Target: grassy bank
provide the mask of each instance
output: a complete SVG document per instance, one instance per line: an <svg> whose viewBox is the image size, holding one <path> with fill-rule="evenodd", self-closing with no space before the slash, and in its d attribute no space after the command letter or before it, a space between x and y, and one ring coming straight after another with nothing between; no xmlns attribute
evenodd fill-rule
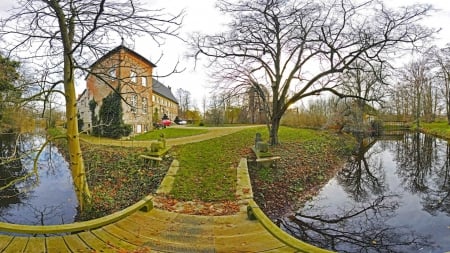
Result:
<svg viewBox="0 0 450 253"><path fill-rule="evenodd" d="M329 179L333 177L347 159L354 149L355 142L351 136L333 134L328 132L306 129L281 128L279 136L282 144L272 148L272 153L281 157L280 161L276 163L276 168L257 168L255 164L249 167L250 174L254 193L254 199L268 216L275 220L286 213L295 210L318 192Z"/></svg>
<svg viewBox="0 0 450 253"><path fill-rule="evenodd" d="M156 192L170 164L169 160L163 161L160 166L154 166L150 167L143 162L145 161L138 156L147 150L141 147L129 147L125 148L117 146L97 145L86 142L81 142L87 178L92 196L91 203L82 213L79 212L76 218L77 221L88 220L104 216L123 209L137 202L147 195ZM56 144L65 157L68 157L67 142L64 138L54 139L54 144ZM64 129L50 129L46 132L51 136L64 136L65 133Z"/></svg>
<svg viewBox="0 0 450 253"><path fill-rule="evenodd" d="M424 132L425 133L440 137L445 139L450 140L450 127L447 121L439 121L441 122L425 123L421 123L420 127L420 131Z"/></svg>

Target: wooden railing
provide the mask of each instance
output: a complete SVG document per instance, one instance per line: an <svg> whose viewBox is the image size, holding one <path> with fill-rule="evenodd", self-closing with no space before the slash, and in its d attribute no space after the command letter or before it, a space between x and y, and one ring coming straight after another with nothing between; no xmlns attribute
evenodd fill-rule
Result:
<svg viewBox="0 0 450 253"><path fill-rule="evenodd" d="M264 213L259 207L254 200L249 200L249 203L247 207L247 212L248 218L254 220L258 220L265 228L268 231L275 237L279 240L285 244L302 252L308 253L312 252L319 253L329 253L333 252L328 250L319 248L315 246L304 242L290 235L274 224Z"/></svg>
<svg viewBox="0 0 450 253"><path fill-rule="evenodd" d="M152 196L146 196L146 197L134 204L122 210L106 216L88 221L76 222L68 224L54 225L27 225L15 224L0 222L0 231L13 233L24 234L45 234L49 235L54 234L63 234L67 233L78 232L95 229L115 222L122 219L139 210L150 211L153 207Z"/></svg>

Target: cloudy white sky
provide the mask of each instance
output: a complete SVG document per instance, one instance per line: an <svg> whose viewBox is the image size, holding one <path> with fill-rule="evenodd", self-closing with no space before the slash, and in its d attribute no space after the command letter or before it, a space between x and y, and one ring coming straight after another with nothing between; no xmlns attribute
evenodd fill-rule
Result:
<svg viewBox="0 0 450 253"><path fill-rule="evenodd" d="M193 60L184 58L187 47L180 41L172 39L166 41L165 45L159 47L147 39L143 38L136 38L136 43L129 46L140 54L154 62L163 54L161 61L157 62L156 74L161 75L167 74L177 61L180 60L180 67L185 68L185 72L158 79L163 83L172 87L173 92L180 88L190 91L195 103L201 108L201 101L204 96L208 96L209 92L208 87L212 85L201 66L197 65L196 69L193 68ZM193 1L179 0L140 0L153 8L164 8L167 12L177 13L184 8L186 14L181 32L182 37L194 31L213 33L221 29L221 25L227 20L214 8L215 0L197 0ZM440 34L441 41L439 42L441 46L450 41L450 1L446 0L386 0L387 5L404 5L416 3L429 3L434 5L439 11L435 13L426 20L427 25L443 28ZM6 10L11 6L12 1L0 0L0 14L5 15ZM77 89L80 93L85 87L84 80L77 81Z"/></svg>
<svg viewBox="0 0 450 253"><path fill-rule="evenodd" d="M182 61L182 65L188 68L182 73L173 75L159 80L165 84L171 86L174 91L179 88L190 91L199 108L201 108L201 99L211 93L208 86L212 85L200 65L194 71L193 66L193 61L188 59L182 59L186 48L181 42L171 41L161 50L164 50L165 58L158 65L158 74L164 74L164 69L173 65L178 58ZM193 1L177 0L157 0L157 6L164 7L167 11L176 12L185 7L186 15L182 31L185 33L189 33L193 31L211 32L212 33L218 30L226 21L215 8L213 0L197 0ZM427 25L443 28L439 35L441 46L450 42L450 28L448 24L450 24L450 1L446 0L386 0L387 5L398 6L407 5L415 3L424 3L433 4L437 11L425 21ZM146 49L146 42L136 44L135 50L147 57L152 58L155 49Z"/></svg>

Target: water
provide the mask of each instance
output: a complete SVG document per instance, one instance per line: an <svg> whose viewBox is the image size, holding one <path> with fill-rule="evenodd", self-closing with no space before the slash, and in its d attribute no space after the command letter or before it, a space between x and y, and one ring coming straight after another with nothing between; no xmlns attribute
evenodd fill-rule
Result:
<svg viewBox="0 0 450 253"><path fill-rule="evenodd" d="M45 140L42 136L34 135L20 136L13 134L0 136L0 155L1 159L0 168L0 221L9 223L35 225L50 225L72 223L77 213L77 208L78 204L74 190L71 174L67 163L62 155L55 146L49 145L43 150L39 156L36 170L34 170L34 159Z"/></svg>
<svg viewBox="0 0 450 253"><path fill-rule="evenodd" d="M379 140L365 140L360 142L360 152L354 156L347 166L324 186L320 193L293 216L283 219L283 229L305 241L321 247L340 252L444 252L450 250L450 145L446 141L418 133L406 133L401 135L386 137Z"/></svg>

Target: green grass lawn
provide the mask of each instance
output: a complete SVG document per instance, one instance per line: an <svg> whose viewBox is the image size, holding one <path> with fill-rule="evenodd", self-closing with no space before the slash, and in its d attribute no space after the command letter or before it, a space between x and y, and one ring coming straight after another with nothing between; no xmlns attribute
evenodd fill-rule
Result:
<svg viewBox="0 0 450 253"><path fill-rule="evenodd" d="M180 128L164 128L166 129L155 130L144 133L133 137L129 139L115 139L103 137L94 136L85 134L80 134L81 139L88 142L93 144L116 145L120 145L130 147L138 146L142 146L139 141L150 141L159 139L161 134L164 134L166 139L171 138L175 138L184 137L202 134L209 131L206 129Z"/></svg>
<svg viewBox="0 0 450 253"><path fill-rule="evenodd" d="M161 134L165 134L165 138L176 138L190 136L201 134L208 132L208 130L206 129L181 128L172 128L168 127L170 128L165 128L163 129L150 131L136 136L131 139L136 140L155 140L159 138Z"/></svg>
<svg viewBox="0 0 450 253"><path fill-rule="evenodd" d="M423 132L441 137L441 138L450 139L450 125L446 122L448 121L439 121L441 122L425 123L421 123L420 127Z"/></svg>
<svg viewBox="0 0 450 253"><path fill-rule="evenodd" d="M235 199L236 179L236 167L241 157L246 156L241 152L253 144L256 132L262 132L267 131L264 127L245 130L229 135L201 142L187 144L176 147L172 151L180 162L180 166L171 192L171 196L177 199L184 200L193 200L212 201L231 200Z"/></svg>
<svg viewBox="0 0 450 253"><path fill-rule="evenodd" d="M234 200L236 189L236 168L241 158L249 155L250 149L254 144L255 133L260 132L264 141L268 141L268 132L266 127L259 127L258 128L248 129L226 136L196 143L185 144L174 148L172 152L179 161L180 165L171 193L171 197L181 200L192 200L213 201ZM307 129L299 129L284 127L280 127L279 137L281 142L294 142L299 143L315 154L325 151L324 147L329 145L340 146L345 146L341 143L337 143L335 138L331 134L326 132Z"/></svg>

